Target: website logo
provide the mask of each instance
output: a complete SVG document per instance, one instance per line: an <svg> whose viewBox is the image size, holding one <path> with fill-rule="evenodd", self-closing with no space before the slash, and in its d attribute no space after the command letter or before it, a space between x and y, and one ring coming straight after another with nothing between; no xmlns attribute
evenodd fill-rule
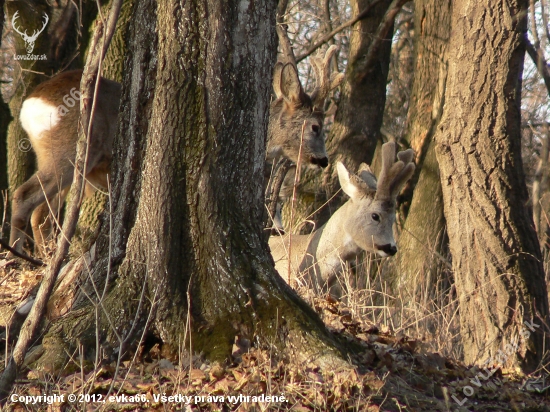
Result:
<svg viewBox="0 0 550 412"><path fill-rule="evenodd" d="M44 12L43 19L43 24L41 29L35 30L30 36L27 32L27 30L23 31L21 28L16 26L16 22L19 17L19 10L12 16L12 26L15 32L19 34L25 42L26 50L28 54L24 56L15 55L16 60L41 60L45 59L45 55L43 56L38 56L32 55L35 45L36 40L38 37L44 30L49 21L48 15Z"/></svg>

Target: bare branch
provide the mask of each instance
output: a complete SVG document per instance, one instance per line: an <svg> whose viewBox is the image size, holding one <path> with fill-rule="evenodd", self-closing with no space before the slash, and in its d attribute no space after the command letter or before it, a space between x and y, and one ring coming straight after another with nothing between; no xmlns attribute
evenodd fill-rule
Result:
<svg viewBox="0 0 550 412"><path fill-rule="evenodd" d="M41 260L35 259L23 253L18 252L18 251L13 248L7 243L0 239L0 246L1 246L10 252L15 256L25 260L36 266L47 266Z"/></svg>
<svg viewBox="0 0 550 412"><path fill-rule="evenodd" d="M540 2L542 19L543 19L543 25L545 30L546 40L549 41L550 41L550 32L548 26L548 18L546 14L545 5L545 0L541 0Z"/></svg>
<svg viewBox="0 0 550 412"><path fill-rule="evenodd" d="M288 0L280 0L278 6L277 10L276 23L276 30L278 35L279 41L280 46L283 54L285 63L291 63L296 67L296 61L290 40L288 36L287 30L287 26L284 21L285 16L288 3Z"/></svg>
<svg viewBox="0 0 550 412"><path fill-rule="evenodd" d="M371 10L383 0L376 0L370 4L354 18L344 23L335 29L326 34L317 42L313 45L304 53L295 58L298 63L310 55L320 47L333 38L337 34L347 28L368 17Z"/></svg>
<svg viewBox="0 0 550 412"><path fill-rule="evenodd" d="M537 50L527 37L524 38L527 52L533 61L538 70L539 74L543 79L547 90L550 97L550 73L547 62L542 54L541 49Z"/></svg>
<svg viewBox="0 0 550 412"><path fill-rule="evenodd" d="M394 0L390 5L379 26L376 34L365 59L365 62L361 68L356 71L359 72L357 81L360 81L368 75L372 69L377 56L382 45L385 40L388 33L393 24L397 14L408 0Z"/></svg>

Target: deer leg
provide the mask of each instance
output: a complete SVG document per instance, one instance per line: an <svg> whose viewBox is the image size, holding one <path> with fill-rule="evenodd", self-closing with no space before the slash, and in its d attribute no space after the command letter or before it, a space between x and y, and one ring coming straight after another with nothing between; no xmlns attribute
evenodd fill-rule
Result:
<svg viewBox="0 0 550 412"><path fill-rule="evenodd" d="M60 189L69 185L72 180L72 170L68 170L61 177L62 186L59 185L54 175L49 175L40 171L36 173L15 191L12 203L12 211L10 241L10 245L15 248L18 252L22 252L25 233L25 229L29 221L31 213L41 204L45 201L46 198L51 199Z"/></svg>
<svg viewBox="0 0 550 412"><path fill-rule="evenodd" d="M32 214L31 219L31 223L34 241L34 252L36 256L46 256L45 249L48 241L53 240L53 233L56 226L56 222L60 222L61 209L69 190L68 186L55 195L53 197L50 202L44 202L37 207Z"/></svg>

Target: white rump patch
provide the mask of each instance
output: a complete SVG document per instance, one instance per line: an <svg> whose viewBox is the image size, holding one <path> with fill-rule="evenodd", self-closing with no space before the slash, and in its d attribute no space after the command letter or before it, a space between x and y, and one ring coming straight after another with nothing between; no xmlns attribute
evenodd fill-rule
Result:
<svg viewBox="0 0 550 412"><path fill-rule="evenodd" d="M59 122L60 118L57 107L39 98L34 97L25 100L23 103L20 114L20 120L23 128L28 134L31 141L41 138L43 132L51 130Z"/></svg>

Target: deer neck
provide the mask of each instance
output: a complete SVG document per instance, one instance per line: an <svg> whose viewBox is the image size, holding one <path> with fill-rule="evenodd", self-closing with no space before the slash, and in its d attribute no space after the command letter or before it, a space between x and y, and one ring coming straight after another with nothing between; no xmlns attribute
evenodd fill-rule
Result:
<svg viewBox="0 0 550 412"><path fill-rule="evenodd" d="M337 210L331 217L325 225L318 230L319 233L318 256L326 256L330 254L342 260L348 260L353 258L361 252L361 248L356 244L346 230L346 223L347 217L351 212L353 207L352 202L348 201Z"/></svg>

